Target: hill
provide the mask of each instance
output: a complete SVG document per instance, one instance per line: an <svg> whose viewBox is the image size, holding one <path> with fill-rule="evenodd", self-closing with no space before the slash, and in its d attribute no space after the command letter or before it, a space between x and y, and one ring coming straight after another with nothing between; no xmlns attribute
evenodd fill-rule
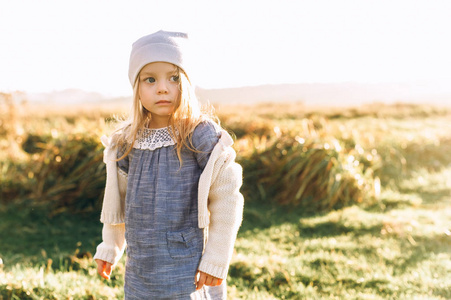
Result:
<svg viewBox="0 0 451 300"><path fill-rule="evenodd" d="M451 105L451 90L437 85L426 84L388 83L373 84L351 83L314 83L310 84L291 84L269 85L223 89L213 89L209 90L200 88L196 91L201 101L209 101L212 103L228 103L237 104L261 102L296 102L300 101L307 105L321 106L325 105L342 106L356 105L365 103L378 102L389 103L402 102L432 104L437 105Z"/></svg>
<svg viewBox="0 0 451 300"><path fill-rule="evenodd" d="M302 84L287 84L254 86L220 89L207 89L200 87L196 87L196 93L202 102L208 101L214 104L252 104L260 102L302 102L308 106L353 106L361 104L377 102L386 103L404 102L422 104L442 105L451 106L451 85L444 85L425 83L377 83L373 84L357 83L304 83ZM19 93L16 98L20 101L24 99L32 103L43 103L55 105L66 104L123 104L129 102L131 97L108 97L96 92L88 92L77 89L66 89L66 90L43 93L28 94Z"/></svg>

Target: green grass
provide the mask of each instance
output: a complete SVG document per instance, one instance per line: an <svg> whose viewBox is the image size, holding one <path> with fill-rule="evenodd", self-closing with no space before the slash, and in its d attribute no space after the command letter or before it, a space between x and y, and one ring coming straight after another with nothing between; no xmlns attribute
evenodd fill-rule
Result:
<svg viewBox="0 0 451 300"><path fill-rule="evenodd" d="M232 262L231 271L232 278L228 283L236 286L234 297L250 299L264 299L260 296L267 292L279 299L367 299L410 299L414 297L424 297L428 299L449 299L451 295L451 269L450 256L451 237L448 230L451 217L451 209L445 210L440 206L425 205L418 208L403 204L404 208L399 208L388 211L369 211L353 206L326 214L301 217L294 217L286 211L279 209L271 211L271 223L265 222L260 226L246 229L241 233L236 246L237 254ZM251 214L254 221L257 208L248 207L247 215ZM247 297L249 290L263 292L251 297Z"/></svg>
<svg viewBox="0 0 451 300"><path fill-rule="evenodd" d="M451 123L448 115L441 110L396 106L379 110L364 108L341 112L333 111L324 113L330 120L322 125L344 145L358 152L361 146L365 153L374 153L374 174L381 178L382 187L378 200L345 207L335 210L318 212L307 206L284 206L260 196L248 196L244 213L244 220L238 236L228 279L229 299L451 299L451 162ZM23 198L0 202L0 299L121 299L123 295L124 258L118 264L111 281L106 281L97 276L92 256L101 238L101 226L97 210L49 212L45 206L35 205L31 199ZM225 125L238 131L237 149L241 149L241 160L247 157L246 145L264 147L261 137L274 131L275 126L294 129L300 124L296 121L297 111L272 113L275 109L269 105L255 112L256 121L248 120L244 123L225 117ZM83 134L83 128L93 128L87 117L83 124L74 121L76 133ZM43 125L37 127L51 129L55 126L38 119ZM72 123L56 118L69 131ZM261 129L256 137L248 125ZM4 172L2 176L8 180L10 173Z"/></svg>
<svg viewBox="0 0 451 300"><path fill-rule="evenodd" d="M236 252L232 262L228 281L230 299L409 299L413 298L436 299L449 299L451 295L451 233L450 182L442 179L451 177L451 167L441 172L412 178L403 182L404 193L388 190L382 193L379 206L365 208L354 206L322 214L309 212L304 209L254 203L246 205L244 220L236 245ZM122 295L123 273L123 259L119 265L111 282L107 282L99 278L89 255L100 240L100 227L96 216L59 216L48 219L43 212L25 212L9 206L0 213L1 250L4 266L0 273L0 299L13 299L13 293L20 299L113 299Z"/></svg>
<svg viewBox="0 0 451 300"><path fill-rule="evenodd" d="M96 270L92 261L92 252L100 241L101 233L97 215L60 215L53 217L48 217L48 211L36 209L29 210L12 205L0 209L0 251L3 264L0 268L0 299L113 299L122 293L120 283L113 285L102 283L96 274Z"/></svg>
<svg viewBox="0 0 451 300"><path fill-rule="evenodd" d="M328 130L354 146L359 145L372 153L380 154L380 166L374 173L380 177L383 185L378 201L370 205L353 206L326 213L314 213L305 208L283 207L252 202L247 203L243 225L236 246L237 253L232 262L229 283L231 296L244 299L451 299L451 293L451 186L451 152L449 115L433 117L416 113L412 115L379 116L361 115L356 118L337 118L330 122ZM296 121L281 119L288 127Z"/></svg>

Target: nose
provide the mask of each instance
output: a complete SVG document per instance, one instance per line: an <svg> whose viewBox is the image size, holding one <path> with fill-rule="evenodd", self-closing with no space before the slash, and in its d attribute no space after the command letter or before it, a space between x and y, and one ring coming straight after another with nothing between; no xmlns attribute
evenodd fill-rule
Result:
<svg viewBox="0 0 451 300"><path fill-rule="evenodd" d="M159 81L157 88L157 93L160 94L164 94L168 93L168 91L166 83L163 81Z"/></svg>

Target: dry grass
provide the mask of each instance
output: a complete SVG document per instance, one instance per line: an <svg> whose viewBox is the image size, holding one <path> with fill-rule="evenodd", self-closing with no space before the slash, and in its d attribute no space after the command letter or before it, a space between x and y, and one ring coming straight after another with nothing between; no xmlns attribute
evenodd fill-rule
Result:
<svg viewBox="0 0 451 300"><path fill-rule="evenodd" d="M234 146L245 172L243 191L246 195L244 221L236 245L237 252L232 262L228 279L230 299L266 299L450 299L451 283L448 276L451 271L449 248L451 244L449 199L451 195L450 170L451 162L450 110L414 105L370 105L347 109L313 109L292 103L251 106L218 107L217 111L224 127L235 133L237 139ZM124 260L120 262L112 281L106 283L95 276L95 267L89 257L100 239L102 226L96 221L105 178L99 136L110 132L111 114L121 112L115 108L76 107L38 108L0 98L0 259L0 299L110 299L122 297Z"/></svg>

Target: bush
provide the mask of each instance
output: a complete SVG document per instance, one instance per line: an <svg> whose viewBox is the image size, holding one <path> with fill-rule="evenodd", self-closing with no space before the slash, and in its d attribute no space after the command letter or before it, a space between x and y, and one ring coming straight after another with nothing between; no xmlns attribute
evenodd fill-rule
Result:
<svg viewBox="0 0 451 300"><path fill-rule="evenodd" d="M29 162L20 164L12 162L4 163L5 170L2 170L2 187L0 198L2 202L16 201L19 196L35 205L47 205L52 213L58 213L66 210L74 212L91 210L99 207L100 197L103 191L105 182L105 166L102 161L103 157L103 148L97 136L89 133L85 134L70 134L59 137L38 137L32 134L23 142L24 151L34 153L29 156Z"/></svg>
<svg viewBox="0 0 451 300"><path fill-rule="evenodd" d="M319 119L319 124L310 119L304 119L299 131L293 130L278 134L267 142L265 146L258 145L247 159L241 159L245 172L245 185L243 189L247 197L252 199L257 195L269 201L275 201L280 204L300 205L319 210L335 208L354 203L358 203L373 199L378 188L378 180L373 177L373 170L378 167L377 159L367 160L368 154L359 145L359 148L344 149L340 142L336 138L327 135L327 122Z"/></svg>

